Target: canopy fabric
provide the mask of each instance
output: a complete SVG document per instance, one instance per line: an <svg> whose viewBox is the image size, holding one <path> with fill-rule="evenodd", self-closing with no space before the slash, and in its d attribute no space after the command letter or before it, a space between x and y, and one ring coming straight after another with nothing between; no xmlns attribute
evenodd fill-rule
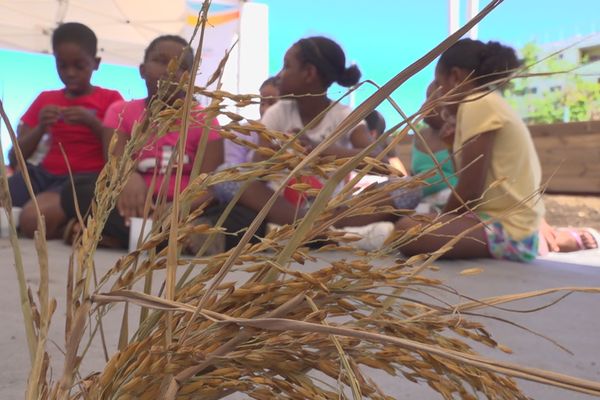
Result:
<svg viewBox="0 0 600 400"><path fill-rule="evenodd" d="M144 50L151 40L162 34L180 34L188 39L192 31L190 25L195 23L199 6L202 2L195 0L0 0L0 47L17 50L44 53L52 53L50 41L52 32L60 23L73 21L82 22L94 30L99 39L99 55L106 62L129 65L136 65L141 62ZM211 14L215 14L217 25L229 22L236 17L235 13L224 9L239 6L240 0L220 0L211 5ZM223 43L218 46L224 49L230 46L231 38L223 38Z"/></svg>
<svg viewBox="0 0 600 400"><path fill-rule="evenodd" d="M191 40L198 19L198 15L204 0L0 0L0 48L51 54L51 36L54 29L63 22L80 22L89 26L98 36L98 54L104 63L138 66L143 60L144 50L153 39L163 34L175 34ZM245 0L212 0L205 32L202 53L202 61L196 76L196 84L204 86L210 76L214 73L225 54L236 42L222 77L223 89L236 93L256 93L261 83L268 75L268 9L266 5ZM247 117L258 118L258 106L244 108ZM199 34L191 43L196 50L199 39Z"/></svg>

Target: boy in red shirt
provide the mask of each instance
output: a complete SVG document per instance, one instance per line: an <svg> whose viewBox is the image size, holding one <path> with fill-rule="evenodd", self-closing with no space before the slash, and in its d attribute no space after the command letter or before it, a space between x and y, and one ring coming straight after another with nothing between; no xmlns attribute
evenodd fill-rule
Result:
<svg viewBox="0 0 600 400"><path fill-rule="evenodd" d="M28 164L27 168L41 213L45 218L47 238L56 238L61 236L61 231L66 221L66 217L60 205L60 192L63 186L69 184L69 175L67 162L75 176L97 174L104 165L102 133L103 129L102 120L109 105L118 100L122 100L122 96L116 91L93 86L90 81L93 72L98 69L100 58L96 57L97 39L93 31L85 25L78 23L66 23L59 26L52 35L52 43L58 75L65 85L65 89L45 91L38 96L23 116L17 131L18 135L18 144L25 159L29 158L35 151L43 136L47 133L50 139L49 151L38 167ZM28 237L32 237L37 228L36 212L20 171L9 179L9 187L14 207L23 207L19 223L21 233ZM61 149L66 153L66 162Z"/></svg>

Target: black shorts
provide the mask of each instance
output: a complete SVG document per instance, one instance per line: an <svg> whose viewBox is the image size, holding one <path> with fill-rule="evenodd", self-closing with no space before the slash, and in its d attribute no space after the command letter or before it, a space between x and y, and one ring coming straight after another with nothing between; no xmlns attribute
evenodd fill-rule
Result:
<svg viewBox="0 0 600 400"><path fill-rule="evenodd" d="M60 193L66 185L70 185L69 175L55 175L50 173L41 166L27 164L27 170L30 178L33 191L36 195L43 192L49 192ZM24 177L20 171L18 171L8 179L9 189L12 200L12 205L16 207L23 207L30 199L30 194L25 183ZM78 177L94 177L98 175L97 173L82 173L73 175L74 179Z"/></svg>

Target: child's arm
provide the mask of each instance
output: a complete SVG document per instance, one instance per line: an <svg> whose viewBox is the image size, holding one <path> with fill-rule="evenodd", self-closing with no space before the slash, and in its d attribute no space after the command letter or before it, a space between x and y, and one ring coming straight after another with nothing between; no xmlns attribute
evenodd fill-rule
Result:
<svg viewBox="0 0 600 400"><path fill-rule="evenodd" d="M102 142L103 154L105 161L108 161L109 155L109 148L113 137L116 133L115 129L104 126L102 131L101 142ZM117 138L117 143L120 147L119 151L119 155L122 155L124 148L124 143L119 143L119 141ZM116 147L113 152L116 156Z"/></svg>
<svg viewBox="0 0 600 400"><path fill-rule="evenodd" d="M139 217L143 216L146 197L147 195L148 188L142 175L136 171L133 171L123 189L117 201L116 207L119 213L125 220L127 226L129 223L129 219L133 217Z"/></svg>
<svg viewBox="0 0 600 400"><path fill-rule="evenodd" d="M131 174L129 178L117 200L116 208L120 215L126 220L127 225L130 217L139 217L143 215L146 196L148 188L142 175L134 170ZM114 134L118 136L112 153L113 157L121 157L124 153L125 146L130 137L115 129Z"/></svg>
<svg viewBox="0 0 600 400"><path fill-rule="evenodd" d="M126 220L127 225L130 217L139 217L143 215L146 196L148 189L144 179L141 174L134 170L131 174L122 191L117 200L116 208L120 215ZM126 134L117 130L110 129L112 137L113 131L117 138L112 152L112 156L118 158L124 154L125 146L129 138ZM108 128L104 128L106 129L108 133Z"/></svg>
<svg viewBox="0 0 600 400"><path fill-rule="evenodd" d="M117 136L117 145L113 150L113 154L120 157L123 153L126 141L122 138L128 136L123 133L128 129L123 126L124 122L122 118L126 110L126 103L116 100L106 110L102 124L102 128L100 133L100 137L104 159L108 162L110 144L113 136ZM122 134L118 135L119 129L120 129Z"/></svg>
<svg viewBox="0 0 600 400"><path fill-rule="evenodd" d="M490 167L493 147L496 131L489 131L480 134L467 141L460 150L460 156L462 160L460 170L458 174L458 182L455 188L456 192L465 203L479 199L486 189L485 184L486 178ZM461 201L452 194L444 208L444 212L458 212L465 211Z"/></svg>
<svg viewBox="0 0 600 400"><path fill-rule="evenodd" d="M202 165L199 172L208 173L215 171L224 161L224 144L223 139L218 139L216 140L212 140L207 142Z"/></svg>
<svg viewBox="0 0 600 400"><path fill-rule="evenodd" d="M57 122L60 114L60 109L58 106L50 105L42 108L39 114L39 122L37 126L31 127L24 123L19 124L17 131L17 141L25 160L27 160L35 151L41 139L51 125Z"/></svg>
<svg viewBox="0 0 600 400"><path fill-rule="evenodd" d="M224 161L224 146L223 139L221 138L213 140L207 142L200 171L202 173L210 173L216 170ZM191 209L194 210L213 196L209 193L197 198L192 202Z"/></svg>

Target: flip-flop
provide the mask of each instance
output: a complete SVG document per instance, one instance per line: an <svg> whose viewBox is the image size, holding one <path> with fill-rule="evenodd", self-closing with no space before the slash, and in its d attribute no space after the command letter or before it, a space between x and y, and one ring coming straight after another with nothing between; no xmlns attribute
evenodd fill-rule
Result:
<svg viewBox="0 0 600 400"><path fill-rule="evenodd" d="M72 246L81 234L82 230L81 226L77 218L71 218L67 223L63 232L63 242L68 245ZM118 249L123 247L118 239L108 236L101 236L101 237L98 243L98 247L111 248Z"/></svg>
<svg viewBox="0 0 600 400"><path fill-rule="evenodd" d="M77 218L71 218L67 223L65 226L63 233L63 242L68 245L72 245L80 231L75 231L75 228L78 227L80 228L79 225Z"/></svg>
<svg viewBox="0 0 600 400"><path fill-rule="evenodd" d="M595 248L586 248L581 237L581 232L586 232L591 235L596 243L596 248L600 248L600 233L595 229L590 227L586 227L578 228L570 227L568 228L558 228L557 230L568 233L575 241L579 250L590 250Z"/></svg>
<svg viewBox="0 0 600 400"><path fill-rule="evenodd" d="M592 237L596 243L596 248L590 248L592 249L596 249L600 248L600 232L597 230L593 228L589 227L583 227L585 228L580 228L580 232L581 231L587 232ZM585 247L583 244L582 242L583 247Z"/></svg>

